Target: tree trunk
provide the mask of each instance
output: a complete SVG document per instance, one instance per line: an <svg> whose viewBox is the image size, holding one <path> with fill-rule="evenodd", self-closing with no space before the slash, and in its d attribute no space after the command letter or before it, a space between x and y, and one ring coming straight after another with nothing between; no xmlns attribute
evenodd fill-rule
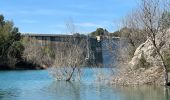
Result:
<svg viewBox="0 0 170 100"><path fill-rule="evenodd" d="M70 81L73 75L76 68L76 67L77 66L73 67L73 71L72 72L66 80L66 81Z"/></svg>
<svg viewBox="0 0 170 100"><path fill-rule="evenodd" d="M167 85L168 83L168 72L166 62L165 62L163 57L160 52L160 51L156 45L156 44L153 40L152 42L153 44L159 57L161 58L163 66L164 74L164 85Z"/></svg>

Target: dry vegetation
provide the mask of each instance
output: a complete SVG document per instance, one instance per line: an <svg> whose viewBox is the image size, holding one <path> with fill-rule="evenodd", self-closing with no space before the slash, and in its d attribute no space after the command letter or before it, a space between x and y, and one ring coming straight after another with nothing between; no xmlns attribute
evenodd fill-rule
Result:
<svg viewBox="0 0 170 100"><path fill-rule="evenodd" d="M141 0L140 5L138 9L134 11L123 20L123 26L127 28L129 32L126 31L121 37L121 43L120 58L119 63L121 67L119 69L118 75L114 78L113 82L115 85L115 83L124 85L131 84L152 84L156 83L160 84L163 82L165 86L168 82L168 79L167 64L161 51L161 48L164 44L164 38L159 38L158 40L158 37L162 37L166 34L168 34L166 29L170 26L164 26L168 24L164 24L162 23L167 22L162 16L164 12L168 10L167 6L164 0ZM156 54L160 61L160 66L153 66L149 64L147 64L147 58L146 60L144 55L142 59L141 60L141 56L139 61L142 61L138 67L137 69L132 68L129 62L135 55L135 50L137 53L136 49L140 50L144 45L139 45L145 42L146 40L150 42ZM160 78L164 77L163 80ZM128 53L131 52L130 54Z"/></svg>
<svg viewBox="0 0 170 100"><path fill-rule="evenodd" d="M69 40L69 42L62 43L58 43L56 44L55 55L56 59L55 59L54 63L53 67L54 66L51 70L51 72L56 79L59 80L63 80L70 81L76 71L77 71L79 76L80 76L80 70L81 66L85 65L85 60L86 54L85 49L86 51L86 41L82 40L78 41L77 39L72 39L74 40Z"/></svg>
<svg viewBox="0 0 170 100"><path fill-rule="evenodd" d="M34 64L36 66L40 66L46 68L52 65L54 61L55 55L54 56L54 51L51 47L50 49L50 46L41 46L41 45L37 40L33 38L26 37L22 39L22 43L23 43L25 49L24 50L23 55L23 59L27 62Z"/></svg>

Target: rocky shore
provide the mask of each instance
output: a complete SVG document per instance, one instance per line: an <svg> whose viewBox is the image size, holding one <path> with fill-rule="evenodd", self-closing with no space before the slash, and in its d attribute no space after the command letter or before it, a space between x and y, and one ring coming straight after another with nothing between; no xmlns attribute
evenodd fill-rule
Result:
<svg viewBox="0 0 170 100"><path fill-rule="evenodd" d="M130 62L129 62L125 65L120 68L118 74L114 77L113 78L112 84L125 85L135 85L148 84L152 84L163 85L163 69L161 60L157 54L154 48L154 47L149 39L145 42L146 43L141 44L136 50L133 57ZM170 45L170 29L169 31L168 29L167 34L160 36L161 35L157 36L156 37L157 44L160 50L164 57L165 55L166 57L166 53L164 56L164 52L167 51L169 51Z"/></svg>

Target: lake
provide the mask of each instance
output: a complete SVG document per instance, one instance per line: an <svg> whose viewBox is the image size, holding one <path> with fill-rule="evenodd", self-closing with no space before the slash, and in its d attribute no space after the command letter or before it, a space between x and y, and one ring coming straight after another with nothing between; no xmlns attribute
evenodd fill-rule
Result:
<svg viewBox="0 0 170 100"><path fill-rule="evenodd" d="M77 81L69 82L61 81L57 81L55 80L49 75L47 70L30 70L26 71L0 71L0 100L170 100L170 89L168 88L166 89L162 87L150 86L144 86L128 87L116 86L112 86L108 84L104 84L97 82L95 82L87 81L91 79L87 77L86 81L81 81L83 82ZM89 77L91 76L86 75Z"/></svg>

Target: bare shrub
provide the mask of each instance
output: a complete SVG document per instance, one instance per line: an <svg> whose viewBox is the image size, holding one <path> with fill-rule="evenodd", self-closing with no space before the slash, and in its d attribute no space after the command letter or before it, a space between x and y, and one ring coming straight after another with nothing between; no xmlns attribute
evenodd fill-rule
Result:
<svg viewBox="0 0 170 100"><path fill-rule="evenodd" d="M28 62L29 62L42 67L48 67L52 65L54 60L53 60L55 57L53 51L52 47L51 49L50 46L43 46L34 38L24 37L22 41L24 46L23 58Z"/></svg>
<svg viewBox="0 0 170 100"><path fill-rule="evenodd" d="M75 37L70 38L72 39L67 40L67 42L63 42L57 43L56 42L55 55L56 58L51 72L55 77L55 78L59 80L63 80L70 81L73 76L75 71L77 71L79 74L81 66L83 66L85 62L86 53L85 52L86 47L85 49L86 42L85 41L80 39L80 40Z"/></svg>
<svg viewBox="0 0 170 100"><path fill-rule="evenodd" d="M165 43L164 38L165 34L167 34L167 30L163 28L162 24L161 26L161 21L163 13L165 10L166 9L164 3L165 5L165 1L163 0L141 0L139 8L133 12L132 13L133 16L129 16L131 17L133 17L129 19L128 17L124 20L127 22L126 26L132 28L130 29L135 29L131 31L130 36L131 37L133 37L135 31L137 29L141 31L144 37L145 38L150 41L154 48L157 54L161 61L161 65L163 70L164 81L164 85L166 85L168 82L168 78L167 65L164 58L162 53L161 50L162 45L165 45L162 43ZM151 77L153 78L147 80L146 83L149 81L153 81L150 83L154 83L155 79L161 75L162 73L160 69L155 67L155 69L151 68L144 70L143 71L142 67L137 70L134 70L129 67L127 63L130 61L124 60L128 62L122 67L120 67L124 69L120 69L120 78L119 76L118 81L119 79L125 82L126 83L132 82L132 84L136 82L137 84L139 81L139 79L146 79L150 77ZM133 44L136 42L131 41L132 40L134 40L135 38L133 39L132 38L130 39L131 45L132 43L132 47L138 47L141 42L145 42L142 40L143 41L135 40L140 42L136 44L138 45ZM137 31L137 36L134 36L137 40L141 36L139 31ZM156 76L156 77L152 77L152 75L153 75L152 70L156 70L154 76ZM124 74L128 77L122 77L121 76L122 75L124 76ZM149 76L143 75L147 73L145 72L149 72L146 74ZM144 58L142 61L146 62L145 61ZM128 80L124 79L126 78L130 79ZM144 81L141 83L145 83ZM129 42L124 42L127 43ZM127 48L129 48L128 46ZM142 77L139 77L140 76ZM132 81L129 81L130 80Z"/></svg>

